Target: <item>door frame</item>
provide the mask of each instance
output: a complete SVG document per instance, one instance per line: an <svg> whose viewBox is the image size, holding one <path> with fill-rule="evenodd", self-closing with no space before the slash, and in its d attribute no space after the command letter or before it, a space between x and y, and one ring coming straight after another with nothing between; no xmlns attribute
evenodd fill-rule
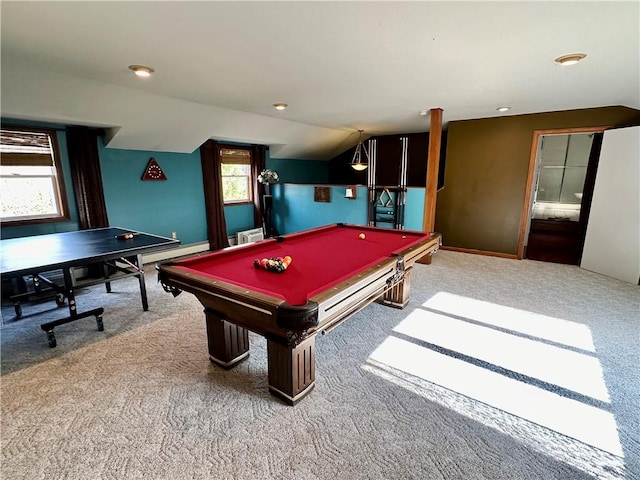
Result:
<svg viewBox="0 0 640 480"><path fill-rule="evenodd" d="M530 224L529 214L532 202L532 191L535 178L537 156L540 138L545 135L575 134L578 133L601 133L608 129L613 128L610 126L597 126L591 127L558 128L554 129L534 130L533 135L524 197L519 233L517 255L518 260L524 259L524 249L526 237L526 233Z"/></svg>

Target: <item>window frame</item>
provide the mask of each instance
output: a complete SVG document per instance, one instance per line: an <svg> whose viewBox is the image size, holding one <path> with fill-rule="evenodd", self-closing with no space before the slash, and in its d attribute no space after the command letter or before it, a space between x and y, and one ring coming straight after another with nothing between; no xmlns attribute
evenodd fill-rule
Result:
<svg viewBox="0 0 640 480"><path fill-rule="evenodd" d="M54 170L54 175L53 177L59 212L57 215L40 216L32 218L23 218L15 219L0 217L0 224L4 227L22 226L70 221L70 213L66 187L64 179L64 175L57 136L57 130L53 128L24 126L16 125L0 125L0 131L28 132L39 133L48 135L50 142L51 154Z"/></svg>
<svg viewBox="0 0 640 480"><path fill-rule="evenodd" d="M223 206L253 205L254 201L254 190L252 178L252 165L253 161L251 148L240 146L219 144L218 146L217 155L219 159L223 202ZM248 187L248 200L233 200L229 201L224 198L224 189L223 182L224 178L229 178L232 176L224 175L222 173L222 164L240 164L248 166L248 174L246 175ZM243 151L249 154L235 156L231 155L225 155L224 151ZM223 157L227 156L232 161L225 161Z"/></svg>

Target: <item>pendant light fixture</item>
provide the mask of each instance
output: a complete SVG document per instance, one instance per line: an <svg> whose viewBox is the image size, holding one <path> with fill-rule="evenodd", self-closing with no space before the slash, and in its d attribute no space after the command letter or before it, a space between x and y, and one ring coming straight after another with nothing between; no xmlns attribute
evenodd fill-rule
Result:
<svg viewBox="0 0 640 480"><path fill-rule="evenodd" d="M358 130L359 134L359 140L352 160L350 165L354 170L358 171L362 171L366 169L370 161L369 155L366 148L362 142L362 136L363 130ZM362 159L362 151L364 151L366 159L363 163Z"/></svg>

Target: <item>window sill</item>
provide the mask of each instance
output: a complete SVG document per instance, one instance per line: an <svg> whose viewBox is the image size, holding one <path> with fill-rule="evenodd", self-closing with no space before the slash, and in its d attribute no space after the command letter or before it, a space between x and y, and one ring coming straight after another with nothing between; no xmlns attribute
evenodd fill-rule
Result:
<svg viewBox="0 0 640 480"><path fill-rule="evenodd" d="M22 226L39 224L54 223L70 221L70 216L57 216L55 217L27 218L14 220L6 219L0 220L0 224L5 228L17 226Z"/></svg>

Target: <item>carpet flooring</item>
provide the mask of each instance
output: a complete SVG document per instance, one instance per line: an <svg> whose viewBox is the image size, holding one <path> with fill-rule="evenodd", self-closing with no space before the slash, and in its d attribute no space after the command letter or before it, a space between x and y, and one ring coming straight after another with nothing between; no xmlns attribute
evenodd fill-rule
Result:
<svg viewBox="0 0 640 480"><path fill-rule="evenodd" d="M640 291L639 287L569 266L439 251L430 265L415 265L410 304L401 311L374 303L316 342L316 388L294 408L268 394L266 340L251 333L251 357L227 372L208 361L203 308L189 293L173 298L157 285L152 265L146 266L150 310L143 313L135 279L116 281L109 295L98 285L77 296L80 310L104 305L104 331L98 331L92 318L55 328L58 346L50 350L39 323L66 314L52 302L24 305L24 317L16 319L11 304L2 304L0 469L3 479L172 479L517 479L587 479L640 480Z"/></svg>

